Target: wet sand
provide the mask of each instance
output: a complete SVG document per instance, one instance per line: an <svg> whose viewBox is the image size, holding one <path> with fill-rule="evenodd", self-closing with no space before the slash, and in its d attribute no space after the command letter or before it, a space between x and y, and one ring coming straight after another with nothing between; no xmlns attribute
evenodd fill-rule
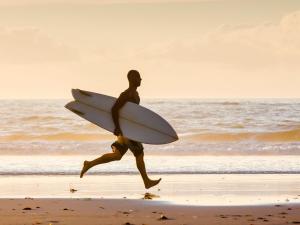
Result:
<svg viewBox="0 0 300 225"><path fill-rule="evenodd" d="M169 224L184 225L231 224L235 225L240 224L275 224L300 224L300 204L294 204L273 205L255 206L191 206L164 204L157 201L145 200L115 199L39 199L28 198L26 199L0 199L0 225L16 224L14 225L33 224L68 224L72 225L83 224L87 224L91 225L96 224L109 225L107 224L119 225L128 224L143 225Z"/></svg>
<svg viewBox="0 0 300 225"><path fill-rule="evenodd" d="M152 201L161 201L174 204L206 206L256 205L294 203L300 203L300 174L171 174L150 174L150 177L154 179L163 178L159 185L148 190L145 190L140 175L88 175L80 180L79 175L18 175L11 176L7 175L0 176L0 198L23 198L27 197L38 198L90 198L121 199L124 197L135 200L141 199L146 191L159 196ZM70 192L70 189L75 189L75 192Z"/></svg>

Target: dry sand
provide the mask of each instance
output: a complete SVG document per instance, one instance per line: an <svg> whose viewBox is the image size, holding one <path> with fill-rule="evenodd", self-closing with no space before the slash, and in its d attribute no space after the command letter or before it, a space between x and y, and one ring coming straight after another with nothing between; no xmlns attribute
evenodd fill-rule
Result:
<svg viewBox="0 0 300 225"><path fill-rule="evenodd" d="M286 224L300 224L300 204L294 204L273 205L255 206L195 206L173 205L151 200L108 199L36 199L28 198L24 199L0 199L0 225L17 224L27 225L44 224L61 224L104 225L108 224L115 225L131 224L140 225L173 224L184 225L198 225L231 224L242 225L275 224L279 225Z"/></svg>

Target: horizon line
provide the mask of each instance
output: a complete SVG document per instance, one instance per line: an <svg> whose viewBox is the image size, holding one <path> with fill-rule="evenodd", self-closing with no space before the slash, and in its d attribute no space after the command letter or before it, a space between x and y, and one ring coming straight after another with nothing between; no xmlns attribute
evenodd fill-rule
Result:
<svg viewBox="0 0 300 225"><path fill-rule="evenodd" d="M300 100L300 97L144 97L141 99L150 100L165 100L163 99L170 100L177 100L175 99L182 100L229 100L227 99L234 100ZM3 100L68 100L73 99L72 97L68 98L60 97L62 98L1 98L0 96L0 101Z"/></svg>

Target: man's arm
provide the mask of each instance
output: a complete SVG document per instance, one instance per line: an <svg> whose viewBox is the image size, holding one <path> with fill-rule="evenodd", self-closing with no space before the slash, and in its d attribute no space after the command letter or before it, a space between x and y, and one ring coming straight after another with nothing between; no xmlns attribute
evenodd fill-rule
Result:
<svg viewBox="0 0 300 225"><path fill-rule="evenodd" d="M119 110L124 106L127 101L127 99L124 93L122 93L116 101L111 110L112 114L112 116L115 126L114 135L119 136L117 135L122 135L122 132L119 123Z"/></svg>

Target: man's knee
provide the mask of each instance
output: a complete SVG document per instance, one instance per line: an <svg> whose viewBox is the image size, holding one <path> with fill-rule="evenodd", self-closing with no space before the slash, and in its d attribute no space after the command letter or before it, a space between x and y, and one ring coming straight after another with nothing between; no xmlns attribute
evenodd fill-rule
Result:
<svg viewBox="0 0 300 225"><path fill-rule="evenodd" d="M133 153L136 158L142 158L144 155L144 148L142 144L141 143L132 141L130 147L129 147L130 149Z"/></svg>
<svg viewBox="0 0 300 225"><path fill-rule="evenodd" d="M116 149L113 149L113 151L114 157L113 155L114 160L118 161L121 160L123 156L118 149L114 148Z"/></svg>
<svg viewBox="0 0 300 225"><path fill-rule="evenodd" d="M121 160L123 155L117 153L116 155L115 153L115 160L117 161Z"/></svg>

